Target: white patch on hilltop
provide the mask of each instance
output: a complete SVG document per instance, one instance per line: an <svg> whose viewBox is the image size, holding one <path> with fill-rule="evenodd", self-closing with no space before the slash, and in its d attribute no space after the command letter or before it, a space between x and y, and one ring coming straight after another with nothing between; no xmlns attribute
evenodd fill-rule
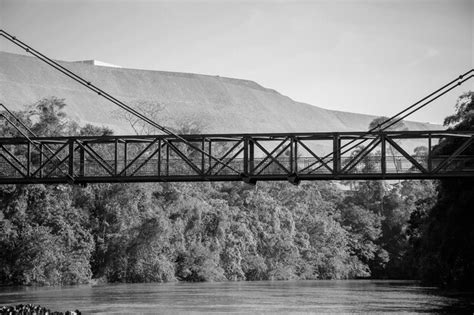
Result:
<svg viewBox="0 0 474 315"><path fill-rule="evenodd" d="M122 68L122 66L112 64L104 62L97 60L83 60L81 61L73 61L76 63L80 63L92 65L97 66L109 67L118 68Z"/></svg>

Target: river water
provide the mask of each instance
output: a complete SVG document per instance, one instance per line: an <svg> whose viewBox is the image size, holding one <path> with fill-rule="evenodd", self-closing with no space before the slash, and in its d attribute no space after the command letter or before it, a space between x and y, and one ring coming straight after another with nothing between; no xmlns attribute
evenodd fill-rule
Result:
<svg viewBox="0 0 474 315"><path fill-rule="evenodd" d="M462 312L474 315L474 293L448 293L432 288L420 286L414 282L406 281L379 281L352 280L348 281L284 281L201 283L135 284L127 284L63 287L40 287L0 288L0 305L9 305L25 303L39 304L53 310L61 311L78 309L85 313L111 313L120 314L143 313L178 314L185 313L230 313L234 314L255 313L259 314L316 313L361 313L374 312L447 313Z"/></svg>

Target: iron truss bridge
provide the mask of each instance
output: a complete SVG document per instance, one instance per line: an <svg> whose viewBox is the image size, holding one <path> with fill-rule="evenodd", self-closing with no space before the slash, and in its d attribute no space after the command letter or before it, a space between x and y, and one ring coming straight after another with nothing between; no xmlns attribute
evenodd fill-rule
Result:
<svg viewBox="0 0 474 315"><path fill-rule="evenodd" d="M260 181L287 180L297 185L301 180L354 180L377 179L431 179L467 177L474 177L474 132L445 131L403 131L370 133L364 132L267 134L215 134L182 136L188 143L171 136L125 136L25 138L0 138L0 184L69 183L82 184L104 182L180 182L203 181L243 181L250 184ZM436 147L441 142L455 144L455 148L447 155L438 155Z"/></svg>

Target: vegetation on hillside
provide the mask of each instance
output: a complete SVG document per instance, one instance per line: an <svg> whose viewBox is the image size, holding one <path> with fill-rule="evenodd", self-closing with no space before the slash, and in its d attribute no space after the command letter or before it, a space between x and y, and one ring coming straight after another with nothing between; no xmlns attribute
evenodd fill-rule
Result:
<svg viewBox="0 0 474 315"><path fill-rule="evenodd" d="M348 190L330 181L304 182L297 187L285 182L262 183L252 186L241 183L158 183L136 184L96 184L83 187L64 185L0 185L0 284L49 285L85 283L94 278L110 282L134 282L304 279L342 279L366 277L389 278L430 277L441 269L459 277L471 271L473 232L468 230L473 214L466 211L469 204L462 202L472 199L472 183L458 181L456 186L443 182L439 189L440 195L435 207L435 184L430 181L405 181L389 183L381 181L362 181L353 183ZM110 130L89 125L80 127L63 115L64 99L43 99L27 110L16 114L39 135L97 135L110 134ZM0 134L13 137L17 132L3 120L0 125ZM445 237L465 237L458 247L454 241L436 242ZM442 217L464 212L458 220L447 221ZM461 224L466 230L454 229L449 224ZM428 270L420 267L428 262L433 262ZM467 120L463 117L458 129ZM447 143L442 150L451 150Z"/></svg>

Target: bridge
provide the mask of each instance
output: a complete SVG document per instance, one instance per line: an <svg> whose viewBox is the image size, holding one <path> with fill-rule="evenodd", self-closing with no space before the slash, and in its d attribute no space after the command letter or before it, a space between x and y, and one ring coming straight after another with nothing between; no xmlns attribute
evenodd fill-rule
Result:
<svg viewBox="0 0 474 315"><path fill-rule="evenodd" d="M301 180L352 180L375 179L435 179L474 176L474 131L465 132L441 131L392 131L375 133L356 132L334 133L256 134L223 134L189 135L183 136L185 141L169 136L113 136L91 137L15 138L0 138L0 184L41 183L71 183L82 184L104 182L243 181L249 183L260 181L287 180L297 185ZM434 146L441 141L454 141L459 144L454 152L448 155L433 154ZM364 145L354 145L348 150L347 145L355 140L368 143ZM420 152L409 152L417 144ZM418 146L425 141L427 146ZM193 149L189 143L200 150Z"/></svg>
<svg viewBox="0 0 474 315"><path fill-rule="evenodd" d="M302 180L420 179L430 179L474 177L474 131L390 131L391 127L473 77L474 69L469 70L422 99L371 129L363 132L290 133L254 134L223 134L179 135L153 121L92 83L74 73L3 30L0 30L0 36L6 39L66 76L164 133L163 135L143 136L130 136L51 137L47 138L38 137L2 103L4 109L0 116L15 128L21 137L10 138L0 137L0 184L43 184L66 183L84 185L88 183L111 182L151 182L242 181L251 184L261 181L287 180L296 185ZM440 143L457 145L449 154L443 154L436 148Z"/></svg>

